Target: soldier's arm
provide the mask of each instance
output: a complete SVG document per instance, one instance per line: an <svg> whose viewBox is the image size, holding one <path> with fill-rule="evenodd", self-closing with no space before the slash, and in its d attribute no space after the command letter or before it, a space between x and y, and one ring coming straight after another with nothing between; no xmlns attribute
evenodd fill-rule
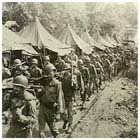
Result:
<svg viewBox="0 0 140 140"><path fill-rule="evenodd" d="M87 85L90 81L90 74L88 68L86 68L87 81L88 82Z"/></svg>
<svg viewBox="0 0 140 140"><path fill-rule="evenodd" d="M7 79L8 78L11 76L11 73L9 69L5 68L1 69L3 70L3 73Z"/></svg>
<svg viewBox="0 0 140 140"><path fill-rule="evenodd" d="M81 72L79 70L78 79L78 84L80 88L81 92L84 92L84 84Z"/></svg>
<svg viewBox="0 0 140 140"><path fill-rule="evenodd" d="M99 62L98 64L100 68L102 73L104 73L104 71L102 66Z"/></svg>
<svg viewBox="0 0 140 140"><path fill-rule="evenodd" d="M94 65L92 66L95 77L97 78L97 72L95 66Z"/></svg>
<svg viewBox="0 0 140 140"><path fill-rule="evenodd" d="M18 121L22 123L27 124L34 123L36 119L36 104L35 100L32 100L28 102L28 115L26 116L22 114L19 114L19 120Z"/></svg>

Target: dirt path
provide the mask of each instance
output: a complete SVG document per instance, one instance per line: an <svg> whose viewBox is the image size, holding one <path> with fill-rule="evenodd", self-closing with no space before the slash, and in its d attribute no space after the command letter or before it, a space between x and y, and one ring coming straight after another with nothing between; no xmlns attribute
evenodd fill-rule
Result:
<svg viewBox="0 0 140 140"><path fill-rule="evenodd" d="M61 138L65 137L80 138L108 138L129 137L136 137L137 133L137 115L136 117L137 112L136 107L137 106L135 103L137 99L137 95L136 88L133 83L123 78L118 78L120 79L116 79L111 82L106 82L104 88L105 86L104 90L100 91L98 95L93 95L90 100L86 105L87 109L85 110L80 111L78 108L75 115L74 114L73 126L74 128L72 134L69 135L64 133L62 129L63 122L61 121L57 122L57 127L61 129L60 130L61 134L57 137ZM4 126L3 124L3 137L6 137L5 136L6 131L7 133L8 125ZM48 137L52 137L47 126L46 128L46 133ZM91 107L89 110L88 109L90 107Z"/></svg>
<svg viewBox="0 0 140 140"><path fill-rule="evenodd" d="M112 81L112 82L107 84L105 89L101 92L101 96L85 117L82 120L75 129L72 134L71 137L76 138L108 138L129 137L137 137L137 116L134 116L137 112L134 101L138 99L135 98L137 97L136 88L132 83L127 80L120 78L122 79L117 79Z"/></svg>

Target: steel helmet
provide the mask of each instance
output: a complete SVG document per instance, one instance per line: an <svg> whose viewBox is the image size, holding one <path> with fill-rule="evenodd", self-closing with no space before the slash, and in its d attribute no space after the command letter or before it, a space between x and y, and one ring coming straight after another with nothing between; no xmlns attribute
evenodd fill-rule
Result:
<svg viewBox="0 0 140 140"><path fill-rule="evenodd" d="M66 63L65 63L63 67L64 70L72 69L71 68L70 64Z"/></svg>
<svg viewBox="0 0 140 140"><path fill-rule="evenodd" d="M14 62L13 66L15 67L23 65L22 64L22 63L20 59L15 59Z"/></svg>
<svg viewBox="0 0 140 140"><path fill-rule="evenodd" d="M45 56L44 59L44 61L50 61L50 60L49 56Z"/></svg>
<svg viewBox="0 0 140 140"><path fill-rule="evenodd" d="M85 60L86 63L90 63L90 58L88 56Z"/></svg>
<svg viewBox="0 0 140 140"><path fill-rule="evenodd" d="M83 65L83 61L84 60L80 59L78 60L78 64Z"/></svg>
<svg viewBox="0 0 140 140"><path fill-rule="evenodd" d="M25 76L21 75L19 75L15 77L13 81L13 85L15 86L19 86L25 88L29 87L28 86L28 80Z"/></svg>
<svg viewBox="0 0 140 140"><path fill-rule="evenodd" d="M44 71L45 69L45 74L47 71L47 73L52 71L56 71L56 69L54 65L52 64L48 64L47 66L46 64Z"/></svg>
<svg viewBox="0 0 140 140"><path fill-rule="evenodd" d="M32 59L31 63L34 64L38 64L38 60L36 59Z"/></svg>
<svg viewBox="0 0 140 140"><path fill-rule="evenodd" d="M75 52L75 49L73 48L72 47L71 52Z"/></svg>

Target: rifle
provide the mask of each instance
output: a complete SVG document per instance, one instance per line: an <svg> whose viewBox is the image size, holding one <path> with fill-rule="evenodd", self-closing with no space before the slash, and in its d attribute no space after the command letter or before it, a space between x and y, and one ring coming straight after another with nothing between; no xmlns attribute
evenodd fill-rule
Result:
<svg viewBox="0 0 140 140"><path fill-rule="evenodd" d="M71 86L73 87L74 86L73 79L74 79L73 76L73 64L71 64Z"/></svg>

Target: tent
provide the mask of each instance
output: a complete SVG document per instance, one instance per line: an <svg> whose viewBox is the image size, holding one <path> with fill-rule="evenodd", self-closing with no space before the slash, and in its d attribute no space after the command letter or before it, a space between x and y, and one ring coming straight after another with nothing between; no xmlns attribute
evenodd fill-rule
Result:
<svg viewBox="0 0 140 140"><path fill-rule="evenodd" d="M3 25L2 27L2 48L3 46L2 50L3 52L7 52L13 50L13 51L16 50L26 51L28 54L38 55L38 54L29 43L29 42L18 35L14 32L13 32L5 27Z"/></svg>
<svg viewBox="0 0 140 140"><path fill-rule="evenodd" d="M104 34L104 39L110 43L112 45L116 46L117 45L113 39L107 34L105 36Z"/></svg>
<svg viewBox="0 0 140 140"><path fill-rule="evenodd" d="M94 40L100 44L105 46L106 47L114 48L113 47L113 45L109 43L105 40L104 39L97 30L96 34L95 32L93 36L92 36Z"/></svg>
<svg viewBox="0 0 140 140"><path fill-rule="evenodd" d="M112 38L119 44L120 44L120 40L118 38L116 34L114 34Z"/></svg>
<svg viewBox="0 0 140 140"><path fill-rule="evenodd" d="M90 54L92 50L92 47L81 39L74 31L70 26L71 25L66 25L63 29L60 34L57 35L58 41L59 39L62 43L72 46L78 46L79 49L88 54Z"/></svg>
<svg viewBox="0 0 140 140"><path fill-rule="evenodd" d="M94 47L96 47L101 50L105 50L105 47L102 45L101 45L94 40L89 34L87 30L86 31L82 33L81 38L82 39L91 46Z"/></svg>
<svg viewBox="0 0 140 140"><path fill-rule="evenodd" d="M138 44L138 33L136 33L133 39L136 44Z"/></svg>
<svg viewBox="0 0 140 140"><path fill-rule="evenodd" d="M21 30L19 34L24 38L28 40L33 46L38 46L40 48L45 47L47 49L60 54L60 55L64 55L69 53L71 51L71 47L67 45L63 44L52 36L43 26L40 22L38 18L36 16L35 22L33 22L28 25L22 30Z"/></svg>

